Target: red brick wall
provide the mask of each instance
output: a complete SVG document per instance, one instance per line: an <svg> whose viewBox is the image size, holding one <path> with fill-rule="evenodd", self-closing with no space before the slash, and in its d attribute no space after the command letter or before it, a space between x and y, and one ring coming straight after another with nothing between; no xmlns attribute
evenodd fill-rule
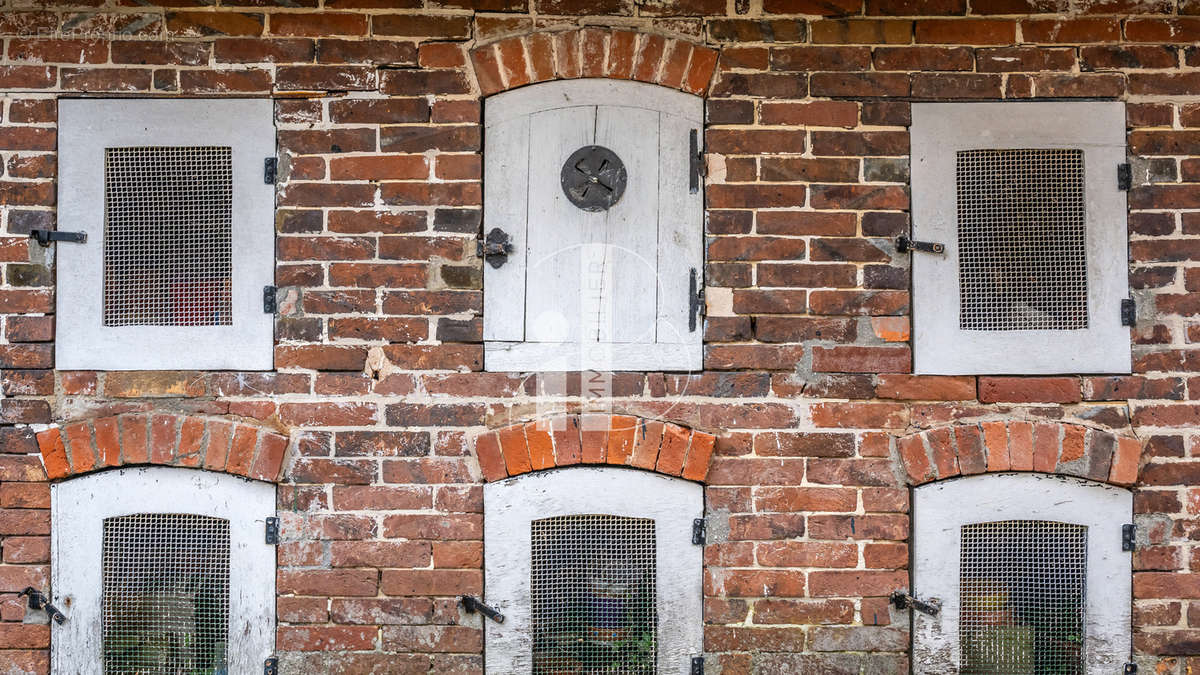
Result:
<svg viewBox="0 0 1200 675"><path fill-rule="evenodd" d="M706 553L706 645L711 673L905 672L909 642L907 614L890 612L884 596L908 584L908 480L897 439L946 426L1018 420L1064 422L1144 445L1135 502L1144 547L1135 554L1135 648L1145 672L1182 673L1200 663L1200 318L1200 4L1192 0L973 0L834 0L420 0L380 3L363 0L297 0L284 9L248 1L219 8L183 0L166 9L131 3L0 12L2 113L0 389L0 659L15 671L47 672L49 631L14 595L25 586L48 587L49 492L31 426L139 412L187 413L261 425L291 436L279 498L285 542L279 546L278 649L286 672L477 672L482 668L480 620L460 613L455 597L481 591L481 471L472 446L476 434L534 418L540 410L532 379L481 371L481 263L471 244L480 227L480 89L467 50L513 35L610 25L721 50L708 104L708 316L705 371L694 375L627 373L614 375L611 401L563 396L561 408L653 417L718 436L706 490L710 538ZM277 215L277 283L284 288L273 373L100 373L53 371L53 253L28 242L28 230L55 224L55 97L79 95L275 95L282 176ZM1127 101L1135 188L1129 193L1130 279L1140 307L1131 377L914 377L910 373L908 269L891 240L906 229L909 100L1109 97ZM536 78L528 70L499 72L503 85Z"/></svg>

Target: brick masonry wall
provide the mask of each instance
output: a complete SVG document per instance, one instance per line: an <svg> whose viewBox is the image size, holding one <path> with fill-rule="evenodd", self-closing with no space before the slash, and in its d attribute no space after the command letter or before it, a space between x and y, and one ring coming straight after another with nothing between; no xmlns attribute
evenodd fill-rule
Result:
<svg viewBox="0 0 1200 675"><path fill-rule="evenodd" d="M1143 547L1134 555L1134 644L1143 672L1185 673L1200 663L1200 313L1200 5L1190 0L972 0L700 0L323 0L296 0L281 8L258 2L175 2L167 9L115 0L44 9L45 3L9 0L0 12L2 109L0 423L0 659L11 672L47 672L49 628L15 596L23 586L48 587L49 491L32 432L44 425L137 412L186 413L260 424L291 438L278 498L285 542L279 546L277 646L285 672L480 672L481 622L456 607L456 596L481 592L482 476L472 445L477 433L533 419L548 408L652 417L718 435L706 488L710 541L705 552L705 637L709 673L901 673L908 669L908 615L889 610L885 595L908 584L909 491L897 439L937 427L1018 420L1059 421L1142 442L1142 465L1135 502ZM704 373L613 375L611 399L581 398L577 379L555 400L537 399L532 377L481 372L481 265L472 243L481 228L480 89L467 50L514 35L607 25L720 49L708 103L707 342ZM917 377L910 374L908 266L891 241L907 229L909 101L1079 97L1127 100L1135 188L1129 193L1130 277L1139 308L1133 375L1113 377ZM55 98L62 95L275 96L282 175L277 210L277 282L283 289L274 372L70 372L53 370L54 253L27 240L30 228L55 226ZM505 83L528 81L529 71L500 73Z"/></svg>

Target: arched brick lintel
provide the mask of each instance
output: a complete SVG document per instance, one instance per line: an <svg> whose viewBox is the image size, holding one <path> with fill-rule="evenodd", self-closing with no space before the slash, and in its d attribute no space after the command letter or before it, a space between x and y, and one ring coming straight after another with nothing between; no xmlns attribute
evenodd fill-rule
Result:
<svg viewBox="0 0 1200 675"><path fill-rule="evenodd" d="M471 59L482 94L486 96L529 84L558 79L595 78L627 79L656 84L701 96L707 93L717 64L718 52L714 49L690 42L660 35L610 28L591 27L554 33L538 32L509 38L471 49Z"/></svg>
<svg viewBox="0 0 1200 675"><path fill-rule="evenodd" d="M278 480L288 444L288 437L253 424L245 424L222 419L172 413L135 413L77 421L37 433L37 440L48 477L54 480L114 467L142 465L159 465L198 468L232 474L258 480L274 482Z"/></svg>
<svg viewBox="0 0 1200 675"><path fill-rule="evenodd" d="M701 482L706 478L716 439L714 435L670 423L625 415L585 414L556 416L514 425L480 435L476 440L476 451L485 480L489 482L540 470L577 465L629 466Z"/></svg>
<svg viewBox="0 0 1200 675"><path fill-rule="evenodd" d="M1024 471L1070 475L1122 486L1132 486L1137 480L1143 445L1135 438L1122 436L1103 430L1067 423L1018 421L993 421L974 424L940 427L899 438L898 449L910 484L916 485L957 476L991 472Z"/></svg>

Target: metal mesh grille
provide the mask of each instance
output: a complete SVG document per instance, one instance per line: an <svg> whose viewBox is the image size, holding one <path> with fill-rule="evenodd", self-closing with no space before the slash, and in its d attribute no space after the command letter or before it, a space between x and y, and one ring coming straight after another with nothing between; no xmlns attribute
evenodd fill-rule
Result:
<svg viewBox="0 0 1200 675"><path fill-rule="evenodd" d="M965 675L1084 675L1083 650L1086 574L1086 526L1044 521L1003 521L968 525L961 527L960 594L960 624L961 672Z"/></svg>
<svg viewBox="0 0 1200 675"><path fill-rule="evenodd" d="M103 546L103 653L105 674L171 675L226 672L227 650L230 587L229 578L230 532L228 520L203 516L179 514L136 514L104 519Z"/></svg>
<svg viewBox="0 0 1200 675"><path fill-rule="evenodd" d="M1088 324L1083 152L1075 149L989 149L957 152L957 191L961 329L971 330L1083 329Z"/></svg>
<svg viewBox="0 0 1200 675"><path fill-rule="evenodd" d="M131 147L105 149L104 320L106 326L143 325L178 326L231 325L232 221L232 168L230 147Z"/></svg>
<svg viewBox="0 0 1200 675"><path fill-rule="evenodd" d="M534 674L553 675L564 673L591 673L653 675L656 671L657 650L656 565L655 520L603 515L572 515L534 521L531 525L532 535L531 596Z"/></svg>

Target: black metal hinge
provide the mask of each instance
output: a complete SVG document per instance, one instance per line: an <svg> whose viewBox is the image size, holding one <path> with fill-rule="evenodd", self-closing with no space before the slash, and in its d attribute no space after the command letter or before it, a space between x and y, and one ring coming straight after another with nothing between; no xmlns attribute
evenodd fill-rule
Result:
<svg viewBox="0 0 1200 675"><path fill-rule="evenodd" d="M280 540L279 519L278 517L267 517L265 525L265 544L275 545L279 544Z"/></svg>
<svg viewBox="0 0 1200 675"><path fill-rule="evenodd" d="M1134 551L1136 547L1136 529L1134 524L1124 524L1122 527L1122 551Z"/></svg>
<svg viewBox="0 0 1200 675"><path fill-rule="evenodd" d="M704 657L700 656L691 658L690 675L704 675Z"/></svg>
<svg viewBox="0 0 1200 675"><path fill-rule="evenodd" d="M1123 668L1123 675L1135 675L1138 671L1138 666L1134 663L1126 663Z"/></svg>
<svg viewBox="0 0 1200 675"><path fill-rule="evenodd" d="M1135 301L1131 298L1126 299L1122 299L1120 308L1121 316L1121 324L1124 326L1134 326L1136 323L1136 306Z"/></svg>
<svg viewBox="0 0 1200 675"><path fill-rule="evenodd" d="M274 314L277 310L277 288L274 286L264 286L263 293L263 309L264 313Z"/></svg>
<svg viewBox="0 0 1200 675"><path fill-rule="evenodd" d="M86 232L70 232L41 229L31 229L29 233L30 237L34 238L41 246L45 247L54 242L86 243L87 237Z"/></svg>
<svg viewBox="0 0 1200 675"><path fill-rule="evenodd" d="M689 133L689 192L694 194L699 191L701 178L704 172L704 168L703 155L700 150L699 143L698 130L692 129Z"/></svg>
<svg viewBox="0 0 1200 675"><path fill-rule="evenodd" d="M264 660L263 671L263 675L277 675L278 671L278 659L275 657L270 657Z"/></svg>
<svg viewBox="0 0 1200 675"><path fill-rule="evenodd" d="M277 181L278 163L277 158L273 157L264 158L264 184L273 184Z"/></svg>
<svg viewBox="0 0 1200 675"><path fill-rule="evenodd" d="M1132 185L1132 172L1131 165L1127 163L1123 163L1117 165L1117 185L1119 190L1126 191L1130 190Z"/></svg>
<svg viewBox="0 0 1200 675"><path fill-rule="evenodd" d="M692 529L692 545L702 545L706 543L706 524L704 518L697 518L693 520Z"/></svg>
<svg viewBox="0 0 1200 675"><path fill-rule="evenodd" d="M689 303L688 328L689 332L696 332L699 322L699 316L703 313L704 307L704 292L700 282L697 270L693 267L690 271L689 284Z"/></svg>
<svg viewBox="0 0 1200 675"><path fill-rule="evenodd" d="M944 244L935 242L916 241L906 236L902 235L896 239L896 250L900 253L923 252L939 254L944 253L945 248Z"/></svg>

